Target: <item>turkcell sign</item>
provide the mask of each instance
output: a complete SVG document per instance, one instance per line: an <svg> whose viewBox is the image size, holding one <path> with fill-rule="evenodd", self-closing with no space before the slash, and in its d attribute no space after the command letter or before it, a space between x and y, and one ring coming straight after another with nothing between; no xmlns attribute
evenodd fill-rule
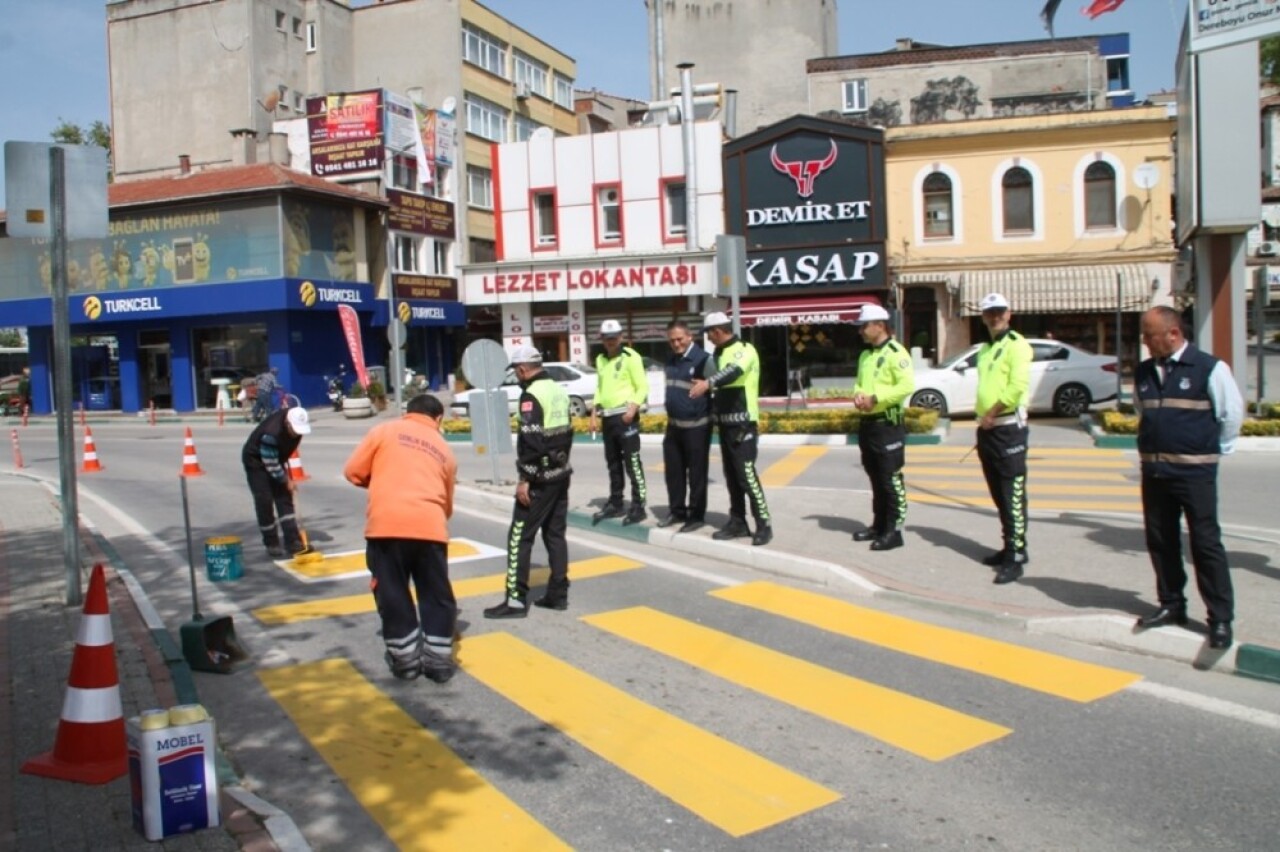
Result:
<svg viewBox="0 0 1280 852"><path fill-rule="evenodd" d="M846 125L810 117L798 116L730 142L725 149L725 188L728 231L746 238L748 295L776 295L817 290L846 292L882 289L886 284L884 256L886 227L883 131Z"/></svg>

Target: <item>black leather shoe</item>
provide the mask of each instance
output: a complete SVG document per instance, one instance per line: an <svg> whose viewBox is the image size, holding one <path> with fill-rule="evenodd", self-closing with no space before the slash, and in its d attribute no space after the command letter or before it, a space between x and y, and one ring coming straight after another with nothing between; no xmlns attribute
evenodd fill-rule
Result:
<svg viewBox="0 0 1280 852"><path fill-rule="evenodd" d="M730 523L713 533L712 538L716 540L728 540L736 538L747 537L752 535L750 530L743 519L730 519Z"/></svg>
<svg viewBox="0 0 1280 852"><path fill-rule="evenodd" d="M1212 649L1225 649L1230 647L1233 641L1233 632L1230 622L1221 622L1209 621L1209 647Z"/></svg>
<svg viewBox="0 0 1280 852"><path fill-rule="evenodd" d="M981 560L984 565L995 568L1003 565L1006 551L1000 550L992 553L985 557Z"/></svg>
<svg viewBox="0 0 1280 852"><path fill-rule="evenodd" d="M598 523L604 520L624 516L624 508L620 505L612 504L608 504L593 515L593 523Z"/></svg>
<svg viewBox="0 0 1280 852"><path fill-rule="evenodd" d="M269 556L274 559L281 559L287 557L288 555L287 551L280 545L268 545L266 549Z"/></svg>
<svg viewBox="0 0 1280 852"><path fill-rule="evenodd" d="M676 513L669 513L656 524L657 528L666 528L680 522L686 521L686 518Z"/></svg>
<svg viewBox="0 0 1280 852"><path fill-rule="evenodd" d="M762 546L767 544L772 540L773 536L771 526L767 524L759 525L755 533L752 537L752 542L753 546Z"/></svg>
<svg viewBox="0 0 1280 852"><path fill-rule="evenodd" d="M680 533L686 533L695 531L705 526L705 521L702 519L690 519L681 526L679 530Z"/></svg>
<svg viewBox="0 0 1280 852"><path fill-rule="evenodd" d="M1003 585L1014 582L1023 576L1023 563L1012 556L1005 559L1002 563L992 583Z"/></svg>
<svg viewBox="0 0 1280 852"><path fill-rule="evenodd" d="M857 542L863 542L872 541L879 537L875 530L870 528L855 531L852 535L852 539Z"/></svg>
<svg viewBox="0 0 1280 852"><path fill-rule="evenodd" d="M996 568L1001 568L1008 562L1024 565L1029 561L1029 556L1025 550L1001 550L992 553L982 560L982 564Z"/></svg>
<svg viewBox="0 0 1280 852"><path fill-rule="evenodd" d="M883 551L895 549L904 546L904 540L901 531L896 530L877 538L871 544L870 549L874 551Z"/></svg>
<svg viewBox="0 0 1280 852"><path fill-rule="evenodd" d="M567 610L569 607L567 596L547 594L533 601L535 606L542 608L563 611Z"/></svg>
<svg viewBox="0 0 1280 852"><path fill-rule="evenodd" d="M527 606L521 605L517 602L514 606L509 599L493 607L487 608L483 611L484 617L490 619L500 619L523 618L527 616L528 610Z"/></svg>
<svg viewBox="0 0 1280 852"><path fill-rule="evenodd" d="M643 522L647 515L644 505L638 505L632 504L623 521L624 526Z"/></svg>
<svg viewBox="0 0 1280 852"><path fill-rule="evenodd" d="M1137 618L1136 627L1140 629L1146 629L1163 626L1174 625L1182 626L1188 622L1185 607L1171 606L1162 605L1158 610L1150 615Z"/></svg>

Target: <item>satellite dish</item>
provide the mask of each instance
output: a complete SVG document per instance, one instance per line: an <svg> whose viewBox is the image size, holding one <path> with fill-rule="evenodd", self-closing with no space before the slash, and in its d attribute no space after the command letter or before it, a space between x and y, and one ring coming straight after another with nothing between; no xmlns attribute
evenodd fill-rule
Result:
<svg viewBox="0 0 1280 852"><path fill-rule="evenodd" d="M1135 168L1133 175L1134 182L1140 189L1149 190L1153 188L1159 183L1160 177L1160 170L1154 163L1143 163Z"/></svg>
<svg viewBox="0 0 1280 852"><path fill-rule="evenodd" d="M452 115L455 111L456 107L456 98L452 96L448 96L442 102L440 108L441 112Z"/></svg>
<svg viewBox="0 0 1280 852"><path fill-rule="evenodd" d="M1280 228L1280 206L1274 205L1265 205L1262 211L1262 219L1265 224L1272 228Z"/></svg>
<svg viewBox="0 0 1280 852"><path fill-rule="evenodd" d="M538 140L550 140L555 136L551 128L543 126L538 128L531 134L530 138Z"/></svg>

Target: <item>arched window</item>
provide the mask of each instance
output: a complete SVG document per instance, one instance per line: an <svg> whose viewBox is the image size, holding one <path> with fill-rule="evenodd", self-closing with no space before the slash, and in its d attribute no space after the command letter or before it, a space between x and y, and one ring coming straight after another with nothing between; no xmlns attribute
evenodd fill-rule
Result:
<svg viewBox="0 0 1280 852"><path fill-rule="evenodd" d="M948 176L940 172L933 172L926 177L922 186L924 217L924 237L950 237L954 235L952 183Z"/></svg>
<svg viewBox="0 0 1280 852"><path fill-rule="evenodd" d="M1099 160L1089 165L1084 174L1085 206L1085 228L1116 228L1116 176L1114 168L1106 162Z"/></svg>
<svg viewBox="0 0 1280 852"><path fill-rule="evenodd" d="M1018 233L1030 233L1035 231L1033 181L1030 172L1024 168L1016 166L1006 171L1002 179L1004 230L1005 234Z"/></svg>

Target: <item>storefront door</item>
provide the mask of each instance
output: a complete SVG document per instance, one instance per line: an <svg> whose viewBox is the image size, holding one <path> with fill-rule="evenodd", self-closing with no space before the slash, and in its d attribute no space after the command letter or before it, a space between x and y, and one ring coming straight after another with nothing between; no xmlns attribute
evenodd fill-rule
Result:
<svg viewBox="0 0 1280 852"><path fill-rule="evenodd" d="M168 330L139 332L138 362L142 393L141 399L144 407L153 404L158 408L171 408L173 404L172 397L171 356Z"/></svg>

